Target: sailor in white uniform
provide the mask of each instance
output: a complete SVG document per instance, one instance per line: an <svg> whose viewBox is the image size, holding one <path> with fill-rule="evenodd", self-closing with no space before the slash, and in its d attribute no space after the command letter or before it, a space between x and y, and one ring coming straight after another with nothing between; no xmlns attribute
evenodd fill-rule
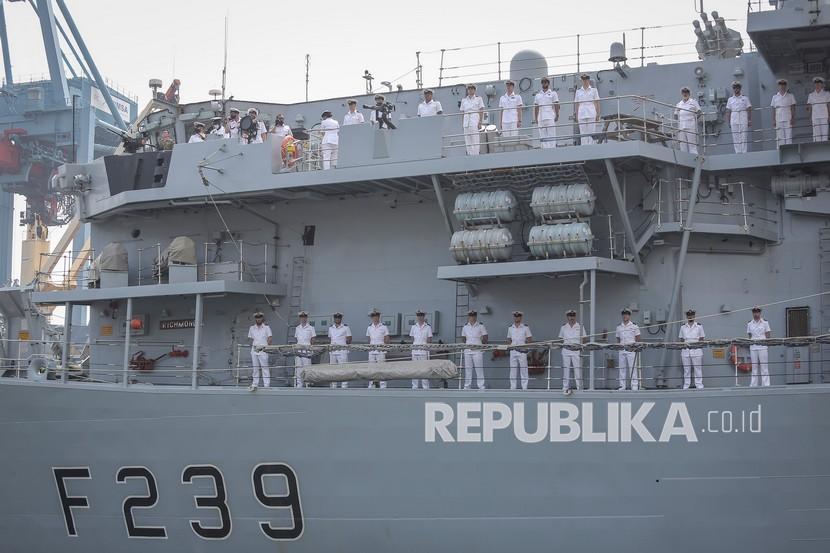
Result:
<svg viewBox="0 0 830 553"><path fill-rule="evenodd" d="M255 135L248 140L247 143L263 143L265 139L267 131L264 122L258 120L258 109L252 107L247 110L247 115L254 121L256 128ZM244 138L249 139L246 135Z"/></svg>
<svg viewBox="0 0 830 553"><path fill-rule="evenodd" d="M698 102L690 96L690 89L684 86L681 90L681 100L676 104L674 115L678 125L677 140L680 151L698 154L698 117L701 112L701 108Z"/></svg>
<svg viewBox="0 0 830 553"><path fill-rule="evenodd" d="M484 110L485 106L481 97L476 95L476 85L470 83L466 88L467 95L461 101L460 109L463 114L463 129L466 147L466 153L470 156L475 156L480 154L480 130L484 116Z"/></svg>
<svg viewBox="0 0 830 553"><path fill-rule="evenodd" d="M514 92L515 84L511 79L505 82L506 88L506 93L500 97L499 106L501 109L500 120L501 136L510 138L518 136L518 130L522 125L522 110L524 106L522 97Z"/></svg>
<svg viewBox="0 0 830 553"><path fill-rule="evenodd" d="M373 345L388 344L390 340L388 327L380 321L381 312L377 309L372 309L369 314L371 322L367 329L366 335L369 339L369 344ZM369 363L385 363L386 355L385 351L377 350L371 350L369 353ZM387 381L379 381L379 387L382 389L387 387ZM370 381L367 388L373 388L374 381Z"/></svg>
<svg viewBox="0 0 830 553"><path fill-rule="evenodd" d="M222 124L222 118L217 116L212 118L212 126L209 134L221 138L228 138L224 127Z"/></svg>
<svg viewBox="0 0 830 553"><path fill-rule="evenodd" d="M308 313L305 311L299 311L298 315L299 319L299 323L295 328L295 337L297 341L297 346L308 346L307 351L300 347L296 352L295 357L295 385L298 389L304 387L304 382L303 375L304 367L311 365L311 351L310 347L313 343L316 333L314 326L308 324Z"/></svg>
<svg viewBox="0 0 830 553"><path fill-rule="evenodd" d="M619 390L625 390L627 379L630 375L631 383L631 390L635 391L639 389L639 379L635 365L636 355L636 351L630 351L620 350L618 358L619 368L618 367ZM630 320L631 312L628 308L624 308L621 312L622 318L622 323L617 326L616 333L617 343L625 345L632 344L640 341L640 330L638 326Z"/></svg>
<svg viewBox="0 0 830 553"><path fill-rule="evenodd" d="M598 90L590 85L590 76L587 74L581 74L582 86L577 89L575 93L576 111L580 129L580 139L582 145L590 145L594 144L594 140L593 136L597 133L601 111Z"/></svg>
<svg viewBox="0 0 830 553"><path fill-rule="evenodd" d="M752 367L750 386L757 387L760 379L760 385L765 386L770 386L770 380L768 366L768 347L765 345L753 345L750 346L751 363ZM763 340L771 337L771 329L768 321L761 317L761 308L755 305L752 309L753 319L748 322L747 327L747 333L750 340Z"/></svg>
<svg viewBox="0 0 830 553"><path fill-rule="evenodd" d="M351 330L347 324L343 323L343 315L340 311L333 314L333 323L328 330L328 335L331 345L336 345L345 346L352 344L352 334ZM349 351L345 349L340 350L333 350L329 352L330 363L336 365L343 364L347 364L349 359ZM348 388L348 382L344 381L340 383L342 388ZM332 382L330 387L337 388L337 382Z"/></svg>
<svg viewBox="0 0 830 553"><path fill-rule="evenodd" d="M528 361L527 352L510 349L510 389L513 390L517 389L517 371L520 372L521 388L527 390L529 381L528 370ZM513 311L514 323L508 327L507 338L508 345L513 346L521 346L531 343L533 339L530 328L522 322L523 314L521 311Z"/></svg>
<svg viewBox="0 0 830 553"><path fill-rule="evenodd" d="M324 132L321 142L322 164L322 168L325 170L337 165L339 138L339 123L332 117L332 113L327 110L322 113L320 127Z"/></svg>
<svg viewBox="0 0 830 553"><path fill-rule="evenodd" d="M813 80L815 90L808 95L807 104L807 110L811 117L813 132L813 138L814 142L828 141L828 108L830 108L830 92L824 89L824 79L816 76Z"/></svg>
<svg viewBox="0 0 830 553"><path fill-rule="evenodd" d="M426 322L425 315L425 311L420 309L416 311L416 323L412 325L409 334L413 341L413 345L421 345L431 343L433 338L433 333L430 324ZM419 350L413 349L411 352L411 357L413 361L418 360L429 360L429 350ZM419 389L419 381L423 389L429 389L429 379L412 379L412 389Z"/></svg>
<svg viewBox="0 0 830 553"><path fill-rule="evenodd" d="M752 125L752 106L749 98L742 94L742 84L734 80L732 84L733 94L727 101L726 110L726 115L729 119L735 153L747 153L747 134Z"/></svg>
<svg viewBox="0 0 830 553"><path fill-rule="evenodd" d="M239 124L240 122L240 116L239 118L240 110L237 108L233 107L229 109L229 117L227 122L225 126L226 134L229 138L239 140L240 136Z"/></svg>
<svg viewBox="0 0 830 553"><path fill-rule="evenodd" d="M683 368L684 377L683 384L683 389L689 389L691 384L691 375L692 369L694 370L695 384L695 389L703 389L702 362L703 350L699 348L691 349L681 349L681 357ZM704 327L695 321L696 310L690 309L686 311L687 323L680 327L679 336L680 341L686 343L698 343L705 339Z"/></svg>
<svg viewBox="0 0 830 553"><path fill-rule="evenodd" d="M474 349L465 349L463 354L464 358L463 364L465 374L464 389L469 390L472 384L473 374L475 372L478 389L482 390L486 388L483 362L484 356L483 351ZM477 321L477 311L473 310L467 311L468 321L462 329L462 340L465 344L474 345L482 345L488 343L488 335L487 330L484 324Z"/></svg>
<svg viewBox="0 0 830 553"><path fill-rule="evenodd" d="M580 351L563 348L561 350L563 369L563 376L562 389L566 394L570 393L571 388L570 383L571 373L571 369L573 369L577 391L582 389L582 379ZM573 309L569 309L566 313L567 322L561 326L558 337L563 340L563 345L579 345L587 340L582 326L576 319L577 312Z"/></svg>
<svg viewBox="0 0 830 553"><path fill-rule="evenodd" d="M792 123L795 117L795 111L796 101L794 95L788 91L788 83L786 79L781 79L778 81L779 91L772 97L771 106L775 111L774 124L776 131L776 140L778 146L792 144Z"/></svg>
<svg viewBox="0 0 830 553"><path fill-rule="evenodd" d="M203 123L197 121L193 125L193 132L188 141L188 143L197 143L205 141L205 127Z"/></svg>
<svg viewBox="0 0 830 553"><path fill-rule="evenodd" d="M534 97L534 118L539 130L540 144L542 149L556 148L556 123L558 122L560 109L558 93L550 88L550 77L542 77L541 82L542 89Z"/></svg>
<svg viewBox="0 0 830 553"><path fill-rule="evenodd" d="M269 133L274 136L277 149L281 146L283 139L288 136L293 136L291 129L284 121L284 116L282 113L278 113L275 118L275 123Z"/></svg>
<svg viewBox="0 0 830 553"><path fill-rule="evenodd" d="M272 333L270 327L264 321L264 314L256 310L254 314L255 324L249 327L248 338L251 342L252 374L252 383L250 387L252 391L256 390L259 384L261 375L264 387L270 387L270 371L268 353L258 349L272 344Z"/></svg>
<svg viewBox="0 0 830 553"><path fill-rule="evenodd" d="M346 126L356 124L361 124L365 122L364 116L361 112L357 111L357 101L354 99L349 99L347 102L348 110L343 119L343 126Z"/></svg>
<svg viewBox="0 0 830 553"><path fill-rule="evenodd" d="M442 106L440 102L433 99L433 91L427 88L424 92L424 100L419 104L417 112L418 117L428 117L443 114Z"/></svg>

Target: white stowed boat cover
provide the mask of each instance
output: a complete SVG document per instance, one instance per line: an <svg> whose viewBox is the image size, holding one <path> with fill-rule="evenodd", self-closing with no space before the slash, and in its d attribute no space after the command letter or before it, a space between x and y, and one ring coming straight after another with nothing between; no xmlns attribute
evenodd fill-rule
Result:
<svg viewBox="0 0 830 553"><path fill-rule="evenodd" d="M161 267L167 267L170 263L188 265L193 265L197 264L195 243L192 239L186 236L180 236L173 239L168 247L162 253L158 265Z"/></svg>
<svg viewBox="0 0 830 553"><path fill-rule="evenodd" d="M303 379L307 382L312 384L360 380L395 380L418 379L452 379L457 377L459 373L457 366L451 361L443 359L421 360L414 361L406 360L377 363L360 362L341 364L322 364L303 367Z"/></svg>
<svg viewBox="0 0 830 553"><path fill-rule="evenodd" d="M90 270L90 276L91 280L99 280L101 271L128 271L128 255L126 249L121 243L115 242L110 242L104 247L99 255L93 260Z"/></svg>

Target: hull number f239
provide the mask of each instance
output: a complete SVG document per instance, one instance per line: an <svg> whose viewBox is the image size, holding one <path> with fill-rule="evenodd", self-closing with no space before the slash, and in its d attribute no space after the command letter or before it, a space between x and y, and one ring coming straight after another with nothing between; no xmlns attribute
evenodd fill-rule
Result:
<svg viewBox="0 0 830 553"><path fill-rule="evenodd" d="M304 526L297 476L292 467L282 463L264 463L253 467L252 476L253 494L261 505L268 508L290 510L292 524L288 527L276 526L270 521L258 521L259 528L267 538L280 541L296 540L303 534ZM209 495L195 495L194 499L197 510L214 510L219 516L219 524L209 525L198 519L190 520L191 529L200 538L208 540L219 540L227 538L231 534L232 522L223 473L214 465L188 465L182 470L181 483L186 486L200 480L212 481L213 492ZM130 479L144 481L146 494L125 497L122 506L123 518L128 538L167 539L166 526L143 526L135 524L135 510L149 510L157 505L159 498L155 475L145 466L125 466L117 470L115 477L116 483L125 483ZM79 534L72 509L90 509L89 496L69 491L68 486L76 487L72 480L91 480L92 475L89 467L52 467L67 534L76 538ZM266 482L269 477L284 477L286 492L283 496L266 493Z"/></svg>

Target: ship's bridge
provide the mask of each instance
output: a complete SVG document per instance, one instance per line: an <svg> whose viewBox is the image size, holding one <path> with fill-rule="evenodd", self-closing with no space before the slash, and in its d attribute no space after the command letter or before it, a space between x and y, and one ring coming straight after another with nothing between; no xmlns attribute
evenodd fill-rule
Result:
<svg viewBox="0 0 830 553"><path fill-rule="evenodd" d="M827 71L826 54L830 48L830 3L826 0L788 0L779 2L769 2L774 6L764 11L749 11L747 23L748 33L764 59L776 75L821 75ZM750 10L754 3L749 2Z"/></svg>

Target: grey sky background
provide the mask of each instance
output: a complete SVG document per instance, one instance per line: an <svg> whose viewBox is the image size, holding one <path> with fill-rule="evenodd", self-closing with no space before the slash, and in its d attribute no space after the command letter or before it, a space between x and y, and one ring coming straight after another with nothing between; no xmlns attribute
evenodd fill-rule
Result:
<svg viewBox="0 0 830 553"><path fill-rule="evenodd" d="M396 0L367 3L326 0L299 2L252 0L181 0L128 2L121 0L66 0L75 21L101 73L115 86L138 97L139 111L149 99L148 79L161 78L166 88L174 77L182 80L181 102L209 99L208 91L221 85L225 15L229 18L227 93L237 99L289 103L305 100L305 55L310 54L309 100L348 96L365 92L363 73L366 68L375 76L375 91L384 80L415 89L416 51L421 52L425 86L438 86L441 48L445 48L445 85L497 78L497 42L501 42L502 76L508 76L510 56L528 47L548 57L549 75L576 71L576 35L580 33L581 69L608 69L608 45L625 37L630 66L640 66L641 26L645 29L645 62L665 64L696 59L692 25L697 13L695 0L618 0L513 2L506 0L404 3ZM48 75L38 21L28 2L4 2L14 78L19 81L38 80ZM744 35L748 0L705 0L706 11L716 10ZM22 227L15 231L14 275L18 275ZM55 228L50 236L54 244L62 232ZM18 196L15 210L24 208Z"/></svg>

